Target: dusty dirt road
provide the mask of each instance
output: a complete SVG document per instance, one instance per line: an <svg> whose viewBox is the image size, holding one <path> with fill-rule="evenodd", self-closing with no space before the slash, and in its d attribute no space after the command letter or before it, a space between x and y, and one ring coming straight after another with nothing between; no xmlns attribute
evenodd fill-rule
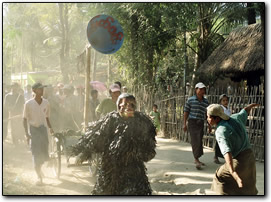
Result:
<svg viewBox="0 0 271 202"><path fill-rule="evenodd" d="M213 151L209 149L205 149L205 154L201 159L206 165L204 169L200 171L195 168L190 144L184 143L174 140L157 137L157 154L155 158L146 164L148 171L149 180L153 191L153 195L214 195L210 188L214 173L218 165L213 163ZM64 155L62 159L62 170L60 179L56 179L49 169L44 168L45 175L44 186L35 186L36 178L32 163L31 154L26 144L15 148L8 138L3 144L3 190L2 194L6 196L11 195L90 195L94 185L95 180L91 177L87 167L71 167L67 168ZM257 187L260 195L264 195L264 163L257 163Z"/></svg>

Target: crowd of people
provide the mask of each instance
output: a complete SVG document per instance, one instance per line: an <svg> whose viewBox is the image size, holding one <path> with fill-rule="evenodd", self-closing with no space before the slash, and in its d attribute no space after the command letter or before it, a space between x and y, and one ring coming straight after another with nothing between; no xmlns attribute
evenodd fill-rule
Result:
<svg viewBox="0 0 271 202"><path fill-rule="evenodd" d="M93 194L110 195L151 195L151 190L146 173L144 163L154 158L156 143L155 136L160 130L160 115L157 104L153 104L153 110L147 115L136 110L136 98L132 95L128 94L126 85L122 89L121 82L116 82L108 88L109 96L100 102L96 88L90 90L89 114L88 121L94 123L86 129L86 135L73 147L73 154L79 156L82 161L90 158L93 152L101 154L101 160L99 164L97 181L94 189ZM184 109L183 130L190 132L192 151L196 169L201 170L206 165L198 159L203 155L203 146L202 142L204 131L204 125L206 121L209 127L209 133L216 126L215 134L216 140L214 162L220 164L218 157L225 159L225 164L218 168L211 188L219 194L230 195L257 195L256 182L256 174L255 159L248 140L245 125L250 110L258 105L252 104L244 108L241 112L232 115L228 107L229 99L225 93L219 97L219 104L210 104L205 97L206 87L201 81L195 85L195 94L187 100ZM24 143L30 144L33 157L35 170L38 177L38 184L42 184L42 164L49 159L48 152L48 133L52 134L56 131L68 130L82 130L84 103L84 86L76 86L59 84L54 87L50 85L46 86L37 82L33 86L27 85L24 92L18 83L13 83L10 87L3 85L4 100L3 113L3 142L6 138L8 133L8 122L10 122L10 132L13 144L18 145ZM25 137L22 133L24 126Z"/></svg>
<svg viewBox="0 0 271 202"><path fill-rule="evenodd" d="M52 126L55 130L57 132L68 129L77 130L81 130L83 121L84 99L84 87L81 85L75 86L67 84L65 85L60 83L56 85L45 85L44 88L43 98L49 101L50 105L50 118L52 121ZM22 127L21 123L24 105L27 101L34 98L35 94L34 94L32 86L29 84L25 86L25 89L22 88L19 83L13 83L10 85L3 84L3 140L5 140L9 130L11 133L12 141L14 145L25 143L24 135L21 135ZM91 121L98 121L98 115L96 109L100 102L98 95L100 95L96 89L91 88L90 92L89 107L90 110L88 120Z"/></svg>

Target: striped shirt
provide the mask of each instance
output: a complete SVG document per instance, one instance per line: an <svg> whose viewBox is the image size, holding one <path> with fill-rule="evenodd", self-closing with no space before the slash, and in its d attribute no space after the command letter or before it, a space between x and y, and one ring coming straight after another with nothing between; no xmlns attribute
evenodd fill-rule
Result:
<svg viewBox="0 0 271 202"><path fill-rule="evenodd" d="M193 96L189 98L188 99L185 105L184 112L188 112L189 114L188 120L189 119L193 119L206 120L206 114L207 108L209 104L207 99L205 98L201 101L198 100L196 95Z"/></svg>

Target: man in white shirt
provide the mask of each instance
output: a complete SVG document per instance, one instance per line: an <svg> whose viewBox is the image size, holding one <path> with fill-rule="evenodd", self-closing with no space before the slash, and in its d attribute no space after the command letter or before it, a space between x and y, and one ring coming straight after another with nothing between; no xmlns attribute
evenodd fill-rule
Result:
<svg viewBox="0 0 271 202"><path fill-rule="evenodd" d="M40 83L36 83L31 87L35 95L34 97L26 102L24 106L23 117L23 123L25 131L27 141L28 145L31 139L31 150L34 162L34 165L38 178L37 186L42 184L42 176L41 167L44 162L49 160L48 147L49 143L48 139L47 126L50 130L50 133L54 133L49 120L50 108L49 103L46 99L42 98L43 92L45 86Z"/></svg>

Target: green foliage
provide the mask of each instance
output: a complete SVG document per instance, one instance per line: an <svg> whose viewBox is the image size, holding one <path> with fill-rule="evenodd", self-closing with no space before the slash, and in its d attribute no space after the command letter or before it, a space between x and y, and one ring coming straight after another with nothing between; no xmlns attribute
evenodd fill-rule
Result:
<svg viewBox="0 0 271 202"><path fill-rule="evenodd" d="M31 71L40 71L52 69L60 70L59 67L59 51L63 40L62 35L62 31L59 20L59 11L56 3L5 3L6 11L3 22L4 22L4 26L3 31L4 35L3 39L4 43L4 54L6 64L6 68L10 69L14 72L19 72L21 71L20 67L22 62L22 72ZM69 67L65 69L66 73L72 72L76 72L76 57L84 48L87 41L85 31L87 22L81 14L78 11L77 7L71 6L75 4L68 4L69 14L69 30L70 52L70 57L66 58L66 62L70 64Z"/></svg>
<svg viewBox="0 0 271 202"><path fill-rule="evenodd" d="M86 29L89 20L99 14L111 15L119 21L124 31L124 42L122 48L111 56L118 67L121 79L131 87L138 84L147 85L153 88L166 90L168 85L172 85L178 88L182 85L184 75L185 55L188 59L186 74L186 80L191 80L194 67L199 67L224 39L231 30L245 21L247 13L246 3L165 3L161 2L151 3L143 3L4 3L3 32L3 46L4 68L10 69L5 72L19 72L22 65L24 71L37 71L45 69L60 69L60 56L64 41L68 47L64 55L64 63L68 65L63 69L63 73L76 77L76 57L81 54L87 44ZM63 30L59 12L59 4L65 6L67 26ZM264 4L253 3L258 16L264 9ZM187 52L185 48L184 33L186 33ZM65 31L66 37L62 38Z"/></svg>

